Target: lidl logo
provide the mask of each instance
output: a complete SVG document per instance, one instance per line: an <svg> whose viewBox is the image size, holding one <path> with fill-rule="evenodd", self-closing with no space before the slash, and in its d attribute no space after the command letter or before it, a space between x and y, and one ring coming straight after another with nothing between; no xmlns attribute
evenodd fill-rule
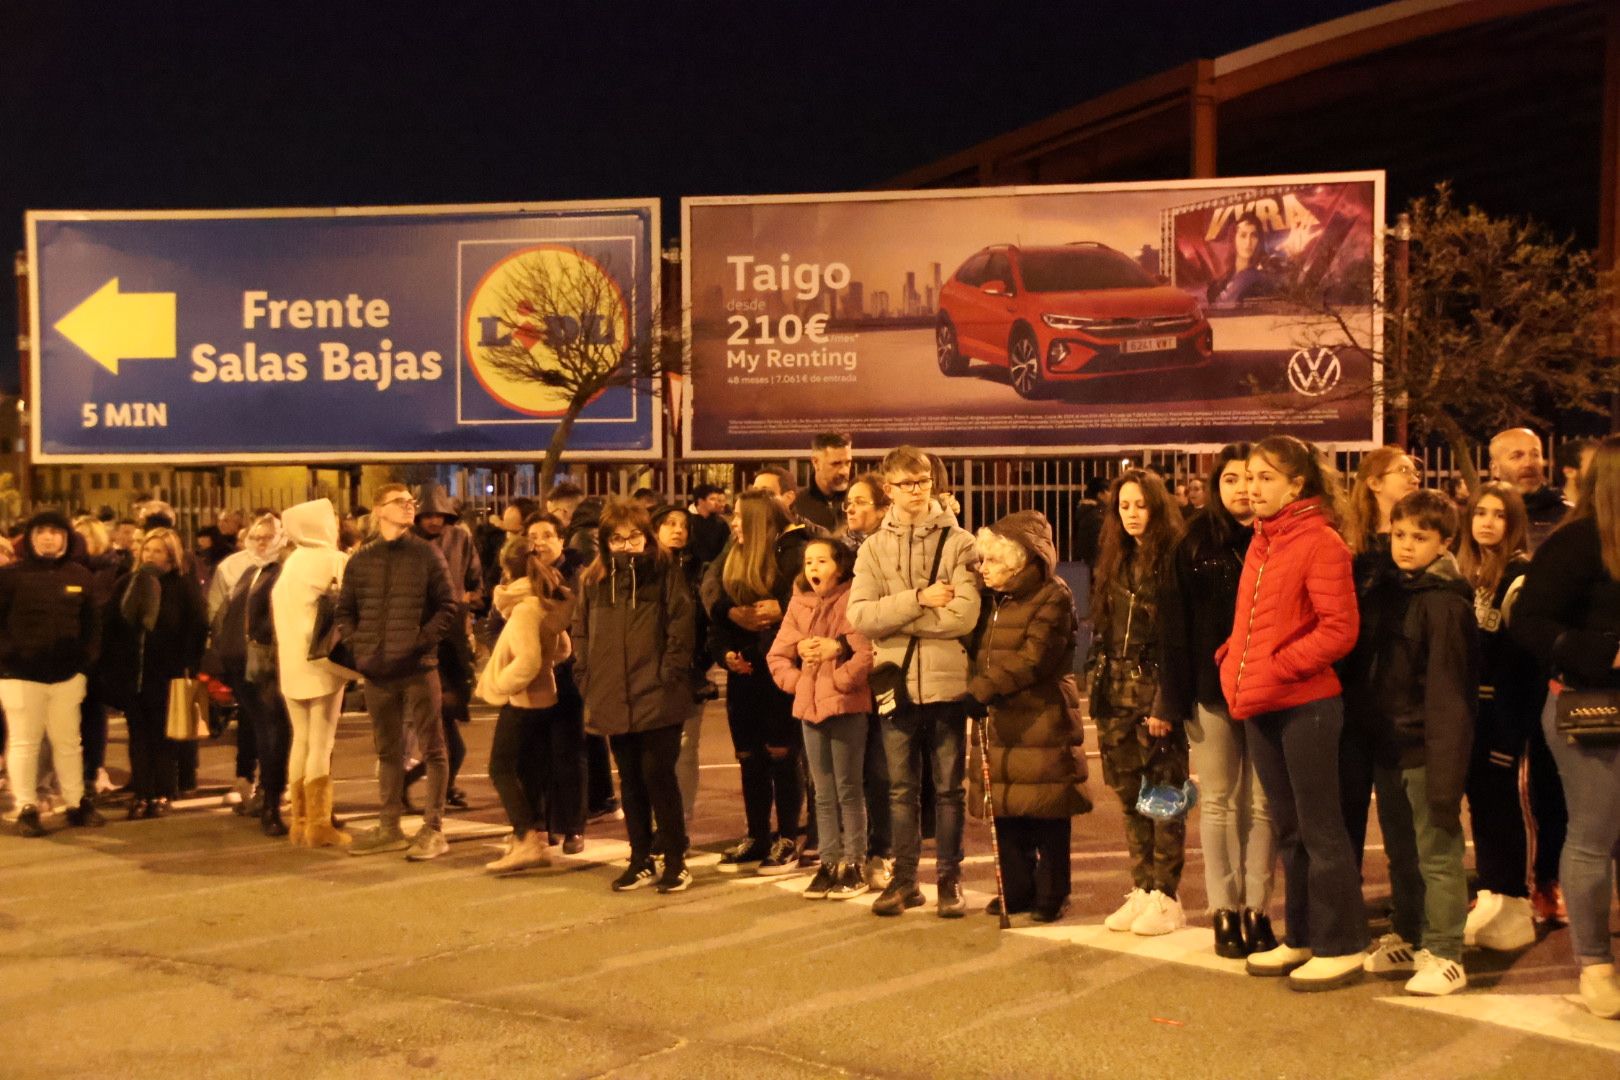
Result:
<svg viewBox="0 0 1620 1080"><path fill-rule="evenodd" d="M628 307L616 281L599 262L568 246L543 244L515 251L495 263L474 286L464 312L463 347L468 366L490 398L517 412L533 416L561 415L584 374L616 365L628 343Z"/></svg>

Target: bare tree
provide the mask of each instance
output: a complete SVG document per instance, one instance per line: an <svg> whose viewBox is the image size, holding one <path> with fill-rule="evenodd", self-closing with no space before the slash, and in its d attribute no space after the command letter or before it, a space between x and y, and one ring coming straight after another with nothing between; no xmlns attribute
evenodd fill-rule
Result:
<svg viewBox="0 0 1620 1080"><path fill-rule="evenodd" d="M1449 443L1471 489L1479 481L1469 444L1509 425L1554 428L1559 412L1582 411L1600 414L1617 377L1614 348L1620 326L1614 275L1600 273L1594 254L1549 236L1542 227L1528 220L1491 217L1477 207L1459 207L1448 184L1441 183L1431 197L1415 199L1409 206L1410 250L1405 295L1396 290L1386 235L1385 290L1371 300L1384 314L1382 341L1374 342L1364 308L1344 308L1317 286L1295 290L1288 298L1303 311L1295 327L1296 342L1306 348L1349 345L1381 362L1383 400L1405 411L1413 438L1439 434ZM1378 388L1370 381L1340 384L1331 397L1340 399L1374 393Z"/></svg>
<svg viewBox="0 0 1620 1080"><path fill-rule="evenodd" d="M498 335L480 348L479 363L512 383L541 388L549 410L560 413L541 468L540 491L552 486L574 426L585 408L607 390L620 387L650 398L665 376L684 373L686 348L678 331L666 329L656 298L640 298L639 312L616 283L611 264L577 257L553 257L538 251L516 262L495 286Z"/></svg>

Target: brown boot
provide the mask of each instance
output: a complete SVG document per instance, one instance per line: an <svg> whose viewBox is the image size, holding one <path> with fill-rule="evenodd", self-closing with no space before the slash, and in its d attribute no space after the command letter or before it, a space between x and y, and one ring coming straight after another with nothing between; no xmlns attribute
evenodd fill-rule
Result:
<svg viewBox="0 0 1620 1080"><path fill-rule="evenodd" d="M549 866L551 861L548 849L546 832L537 828L531 828L522 838L514 842L510 851L501 857L485 864L485 869L493 874L508 873Z"/></svg>
<svg viewBox="0 0 1620 1080"><path fill-rule="evenodd" d="M291 805L288 827L288 839L293 846L306 846L307 806L305 786L303 780L289 781L289 793Z"/></svg>
<svg viewBox="0 0 1620 1080"><path fill-rule="evenodd" d="M305 788L307 803L306 844L311 847L347 847L351 842L350 835L332 826L332 778L328 775L305 780Z"/></svg>

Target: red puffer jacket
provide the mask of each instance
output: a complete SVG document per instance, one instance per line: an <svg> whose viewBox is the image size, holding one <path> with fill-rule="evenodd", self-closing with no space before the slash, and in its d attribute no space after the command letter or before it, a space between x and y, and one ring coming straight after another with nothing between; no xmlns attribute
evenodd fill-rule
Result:
<svg viewBox="0 0 1620 1080"><path fill-rule="evenodd" d="M1258 522L1243 567L1231 638L1216 652L1222 688L1233 718L1245 719L1338 695L1342 689L1331 665L1349 653L1357 640L1359 621L1350 552L1322 510L1319 497L1296 501L1272 518Z"/></svg>

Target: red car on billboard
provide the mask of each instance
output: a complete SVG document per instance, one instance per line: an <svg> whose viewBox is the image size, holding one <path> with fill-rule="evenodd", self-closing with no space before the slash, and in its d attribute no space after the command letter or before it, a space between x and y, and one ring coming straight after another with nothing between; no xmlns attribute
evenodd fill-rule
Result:
<svg viewBox="0 0 1620 1080"><path fill-rule="evenodd" d="M1125 254L1093 241L1057 246L1023 247L996 244L971 255L941 289L936 330L936 352L940 370L949 377L965 374L970 358L1009 368L1010 383L1020 396L1033 399L1046 396L1058 385L1107 375L1177 371L1205 365L1212 357L1212 331L1195 298L1155 276Z"/></svg>

